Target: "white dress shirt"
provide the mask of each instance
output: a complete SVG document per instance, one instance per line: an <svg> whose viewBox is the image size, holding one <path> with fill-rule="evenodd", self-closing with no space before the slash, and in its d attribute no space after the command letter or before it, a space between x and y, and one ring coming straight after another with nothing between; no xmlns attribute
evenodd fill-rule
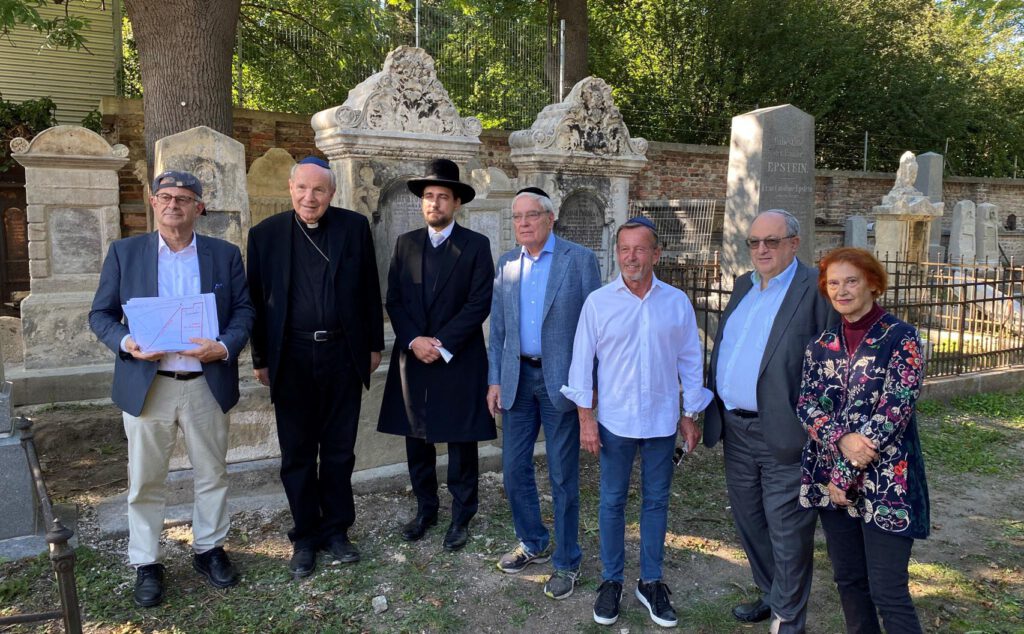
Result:
<svg viewBox="0 0 1024 634"><path fill-rule="evenodd" d="M175 297L201 294L200 275L195 232L189 245L177 253L173 252L158 232L158 297ZM184 372L202 371L201 361L193 357L184 356L176 352L168 352L158 363L158 370Z"/></svg>
<svg viewBox="0 0 1024 634"><path fill-rule="evenodd" d="M631 293L620 275L586 299L577 328L567 386L561 387L561 393L581 407L593 407L593 367L596 356L598 387L597 421L616 436L631 438L665 437L675 433L680 416L680 384L685 411L701 412L713 398L711 392L702 386L703 354L694 311L685 293L654 278L651 289L642 299Z"/></svg>

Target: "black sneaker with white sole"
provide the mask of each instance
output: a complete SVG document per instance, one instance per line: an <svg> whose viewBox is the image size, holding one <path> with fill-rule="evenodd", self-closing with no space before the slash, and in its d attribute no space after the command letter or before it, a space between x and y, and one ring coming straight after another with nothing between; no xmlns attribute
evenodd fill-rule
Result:
<svg viewBox="0 0 1024 634"><path fill-rule="evenodd" d="M638 600L648 609L651 619L661 627L673 627L677 625L677 615L670 602L669 597L671 593L667 586L659 580L646 583L638 580L635 594Z"/></svg>
<svg viewBox="0 0 1024 634"><path fill-rule="evenodd" d="M605 580L598 589L598 596L594 606L593 617L595 622L602 625L611 625L615 623L619 616L619 607L622 591L622 584L618 582L610 580Z"/></svg>

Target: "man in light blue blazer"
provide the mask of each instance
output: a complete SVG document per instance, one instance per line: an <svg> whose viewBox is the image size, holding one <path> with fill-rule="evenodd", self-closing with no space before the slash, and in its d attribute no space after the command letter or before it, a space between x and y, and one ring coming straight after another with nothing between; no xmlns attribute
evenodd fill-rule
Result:
<svg viewBox="0 0 1024 634"><path fill-rule="evenodd" d="M110 245L89 316L90 329L114 354L113 402L122 409L128 445L128 482L129 561L136 569L134 600L141 607L159 606L164 597L164 566L160 564L159 541L164 518L168 462L180 428L194 469L193 568L217 588L237 585L239 577L223 548L229 527L227 504L226 455L228 440L227 411L239 401L238 357L250 337L255 313L250 301L239 248L225 241L195 234L195 221L204 211L202 183L189 172L166 171L155 178L150 199L157 228L155 232L116 241ZM133 298L190 296L208 292L215 296L219 332L186 340L195 347L177 353L149 348L149 342L133 340L121 307Z"/></svg>
<svg viewBox="0 0 1024 634"><path fill-rule="evenodd" d="M543 588L549 598L562 599L571 596L578 578L582 555L578 542L579 488L579 424L576 406L558 391L567 382L577 321L587 296L601 285L598 261L593 251L552 234L555 217L552 199L541 188L529 187L519 191L513 201L512 218L517 242L522 246L506 253L499 259L492 297L487 404L492 415L502 414L504 484L519 545L500 559L496 567L511 575L534 563L543 563L552 558L549 532L541 520L532 451L543 425L554 508L554 571Z"/></svg>

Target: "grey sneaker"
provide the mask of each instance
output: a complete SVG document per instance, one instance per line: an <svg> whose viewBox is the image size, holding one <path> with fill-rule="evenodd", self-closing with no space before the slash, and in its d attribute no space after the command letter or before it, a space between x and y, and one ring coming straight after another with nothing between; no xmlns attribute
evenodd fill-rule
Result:
<svg viewBox="0 0 1024 634"><path fill-rule="evenodd" d="M667 586L659 580L646 583L638 580L635 594L638 600L648 609L651 619L661 627L673 627L677 625L677 616L669 600L670 591Z"/></svg>
<svg viewBox="0 0 1024 634"><path fill-rule="evenodd" d="M550 560L550 552L546 550L540 553L531 553L521 542L514 550L502 556L497 563L497 568L503 572L510 574L514 574L520 572L530 564L534 563L539 564L544 563Z"/></svg>
<svg viewBox="0 0 1024 634"><path fill-rule="evenodd" d="M580 572L578 568L574 570L556 570L547 580L544 587L544 594L548 597L557 600L561 600L567 598L573 594L575 585L580 577Z"/></svg>
<svg viewBox="0 0 1024 634"><path fill-rule="evenodd" d="M601 585L598 590L598 596L595 602L593 612L593 617L595 622L602 625L611 625L615 623L619 616L619 604L621 599L622 589L622 584L616 581L606 580Z"/></svg>

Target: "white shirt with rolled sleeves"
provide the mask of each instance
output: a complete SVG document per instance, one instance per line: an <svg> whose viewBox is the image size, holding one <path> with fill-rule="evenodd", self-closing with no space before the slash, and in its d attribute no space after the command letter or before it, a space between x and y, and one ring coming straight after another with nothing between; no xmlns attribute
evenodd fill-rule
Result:
<svg viewBox="0 0 1024 634"><path fill-rule="evenodd" d="M703 353L693 308L685 293L654 278L651 289L642 299L631 293L620 276L589 295L584 305L577 328L567 385L561 388L561 393L581 407L593 407L593 365L597 359L598 402L597 421L615 436L631 438L653 438L675 434L680 416L680 384L685 412L701 412L710 402L713 394L703 386Z"/></svg>

